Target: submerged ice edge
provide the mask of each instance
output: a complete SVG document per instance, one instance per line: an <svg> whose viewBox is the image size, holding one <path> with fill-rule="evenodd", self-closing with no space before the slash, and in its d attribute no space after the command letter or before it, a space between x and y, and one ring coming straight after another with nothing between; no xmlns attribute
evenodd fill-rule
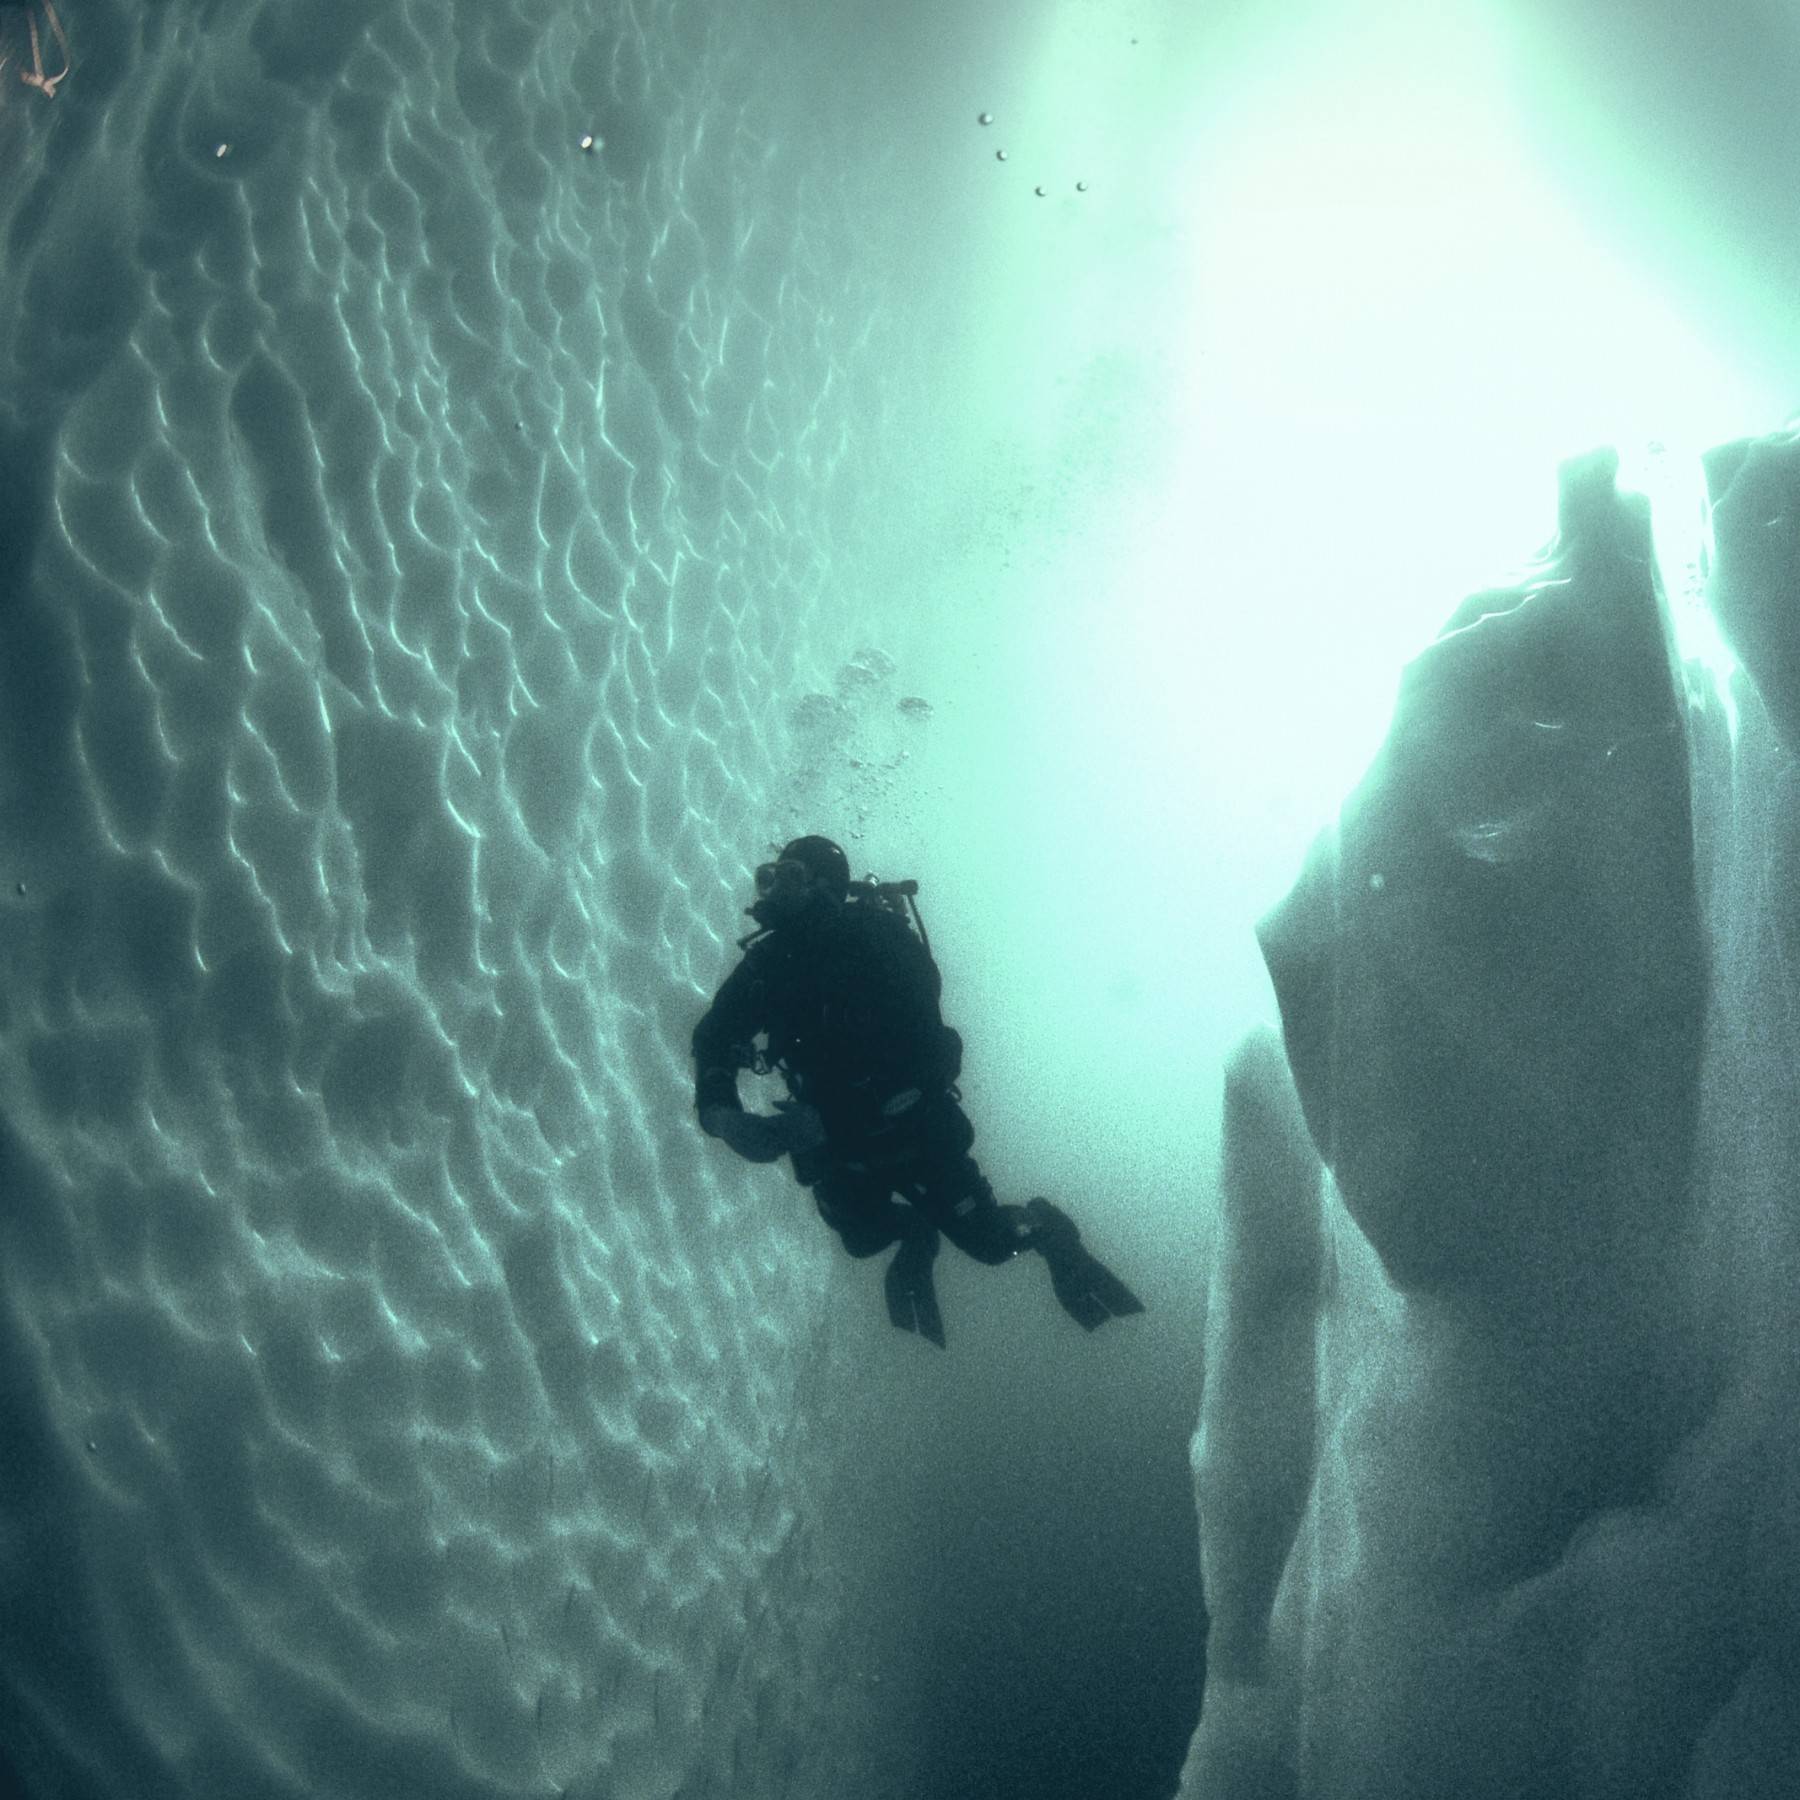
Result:
<svg viewBox="0 0 1800 1800"><path fill-rule="evenodd" d="M1262 931L1286 1039L1247 1042L1227 1083L1223 1229L1195 1472L1211 1630L1207 1692L1182 1791L1204 1796L1523 1795L1550 1800L1665 1794L1724 1800L1800 1773L1791 1691L1800 1549L1778 1496L1800 1474L1800 1443L1779 1399L1799 1331L1800 1227L1785 1176L1796 1160L1796 814L1783 716L1800 701L1792 650L1800 606L1800 451L1784 432L1710 461L1716 479L1710 600L1740 664L1733 735L1711 673L1676 660L1641 506L1614 492L1610 457L1564 466L1561 531L1544 578L1427 650L1407 674L1387 745ZM1468 836L1492 810L1537 821L1516 860L1476 855ZM1550 712L1580 729L1520 756L1517 722Z"/></svg>

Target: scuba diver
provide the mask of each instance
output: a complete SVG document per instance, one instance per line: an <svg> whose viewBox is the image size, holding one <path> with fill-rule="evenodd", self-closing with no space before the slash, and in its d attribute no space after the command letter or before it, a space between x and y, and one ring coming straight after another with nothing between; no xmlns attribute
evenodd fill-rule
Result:
<svg viewBox="0 0 1800 1800"><path fill-rule="evenodd" d="M931 1275L940 1233L980 1262L998 1265L1030 1249L1045 1257L1058 1303L1086 1330L1145 1309L1135 1295L1082 1246L1076 1225L1046 1198L1001 1205L969 1152L976 1132L959 1105L962 1037L943 1023L939 1008L942 981L914 902L917 883L852 882L846 852L826 837L796 838L756 871L755 931L738 941L745 953L692 1033L700 1127L751 1162L772 1162L784 1154L851 1256L864 1259L898 1243L884 1282L893 1325L946 1344ZM782 1074L789 1094L772 1115L745 1112L736 1085L743 1068Z"/></svg>

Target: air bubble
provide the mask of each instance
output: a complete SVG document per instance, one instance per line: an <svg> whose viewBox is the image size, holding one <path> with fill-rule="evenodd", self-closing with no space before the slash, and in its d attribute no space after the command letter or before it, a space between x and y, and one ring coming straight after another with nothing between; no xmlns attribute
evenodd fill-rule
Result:
<svg viewBox="0 0 1800 1800"><path fill-rule="evenodd" d="M1035 188L1035 194L1039 197L1045 197L1048 191L1044 186L1040 185Z"/></svg>
<svg viewBox="0 0 1800 1800"><path fill-rule="evenodd" d="M978 123L983 126L989 126L993 121L993 115L989 112L984 111L978 117Z"/></svg>
<svg viewBox="0 0 1800 1800"><path fill-rule="evenodd" d="M1088 191L1088 183L1084 180L1076 182L1076 191L1084 193Z"/></svg>
<svg viewBox="0 0 1800 1800"><path fill-rule="evenodd" d="M996 160L1003 162L1008 159L1008 152L1003 148L996 151Z"/></svg>

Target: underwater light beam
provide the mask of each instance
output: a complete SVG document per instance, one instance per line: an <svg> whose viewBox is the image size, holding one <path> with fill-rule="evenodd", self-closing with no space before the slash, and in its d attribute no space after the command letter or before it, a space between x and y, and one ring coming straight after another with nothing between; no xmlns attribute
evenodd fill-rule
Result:
<svg viewBox="0 0 1800 1800"><path fill-rule="evenodd" d="M1205 778L1231 744L1259 743L1257 815L1317 819L1381 739L1400 665L1435 627L1445 593L1474 589L1508 572L1522 543L1546 542L1556 525L1542 470L1598 442L1617 445L1632 477L1698 493L1698 454L1706 444L1761 426L1763 399L1568 200L1529 152L1507 88L1507 59L1472 12L1423 20L1407 8L1403 19L1344 19L1251 72L1229 114L1209 121L1179 183L1193 207L1182 445L1153 523L1119 580L1133 735ZM1235 672L1207 684L1201 717L1195 708L1195 667Z"/></svg>

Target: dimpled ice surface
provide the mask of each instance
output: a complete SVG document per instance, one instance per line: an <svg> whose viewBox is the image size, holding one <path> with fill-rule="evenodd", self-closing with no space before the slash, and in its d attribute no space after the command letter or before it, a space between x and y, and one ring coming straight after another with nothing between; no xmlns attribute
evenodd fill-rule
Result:
<svg viewBox="0 0 1800 1800"><path fill-rule="evenodd" d="M63 6L77 65L52 106L9 85L0 112L6 378L0 417L0 680L4 688L4 916L0 920L0 1416L6 1439L0 1659L8 1751L29 1791L127 1796L833 1793L834 1606L792 1499L811 1465L806 1316L826 1267L790 1212L757 1207L692 1129L685 1035L718 976L787 726L777 706L830 567L836 443L810 427L855 318L837 270L829 306L777 125L737 63L752 22L691 7L244 0L227 8Z"/></svg>

